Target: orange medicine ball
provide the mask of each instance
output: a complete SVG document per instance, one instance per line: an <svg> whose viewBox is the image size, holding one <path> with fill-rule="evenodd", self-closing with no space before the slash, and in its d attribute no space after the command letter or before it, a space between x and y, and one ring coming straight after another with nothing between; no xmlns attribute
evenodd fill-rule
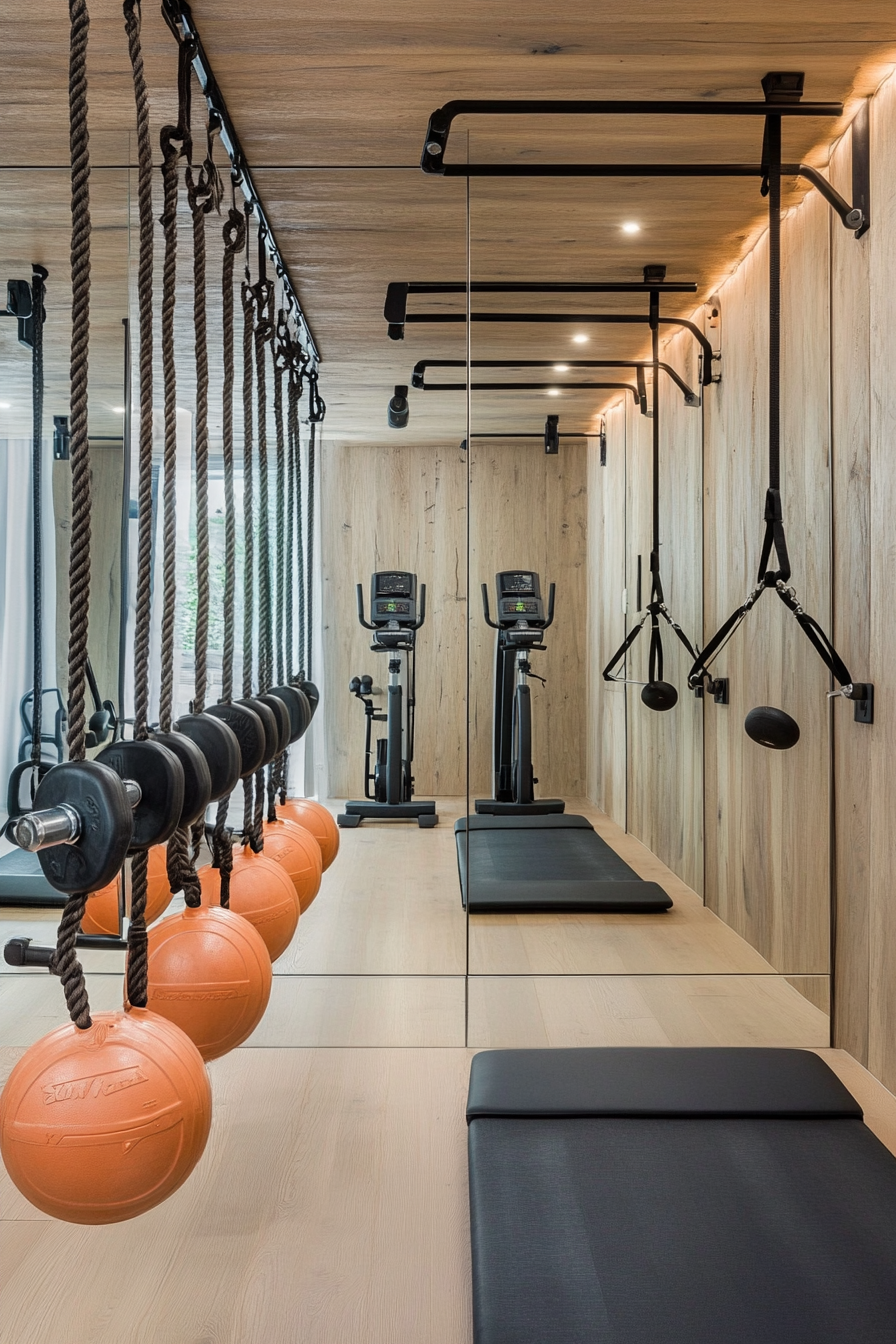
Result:
<svg viewBox="0 0 896 1344"><path fill-rule="evenodd" d="M301 913L305 913L320 889L322 870L322 856L319 844L311 832L293 822L280 819L264 823L264 855L278 862L291 879L300 902Z"/></svg>
<svg viewBox="0 0 896 1344"><path fill-rule="evenodd" d="M234 911L214 906L188 907L153 926L148 933L148 1008L177 1025L190 1038L206 1061L222 1056L245 1041L259 1024L269 1001L272 982L271 962L263 938L248 921Z"/></svg>
<svg viewBox="0 0 896 1344"><path fill-rule="evenodd" d="M13 1183L34 1206L50 1216L75 1223L104 1224L126 1220L156 1207L184 1183L203 1153L211 1124L211 1091L207 1072L197 1048L177 1026L144 1009L97 1013L90 1028L82 1031L71 1023L56 1029L28 1049L12 1070L0 1099L0 1152Z"/></svg>
<svg viewBox="0 0 896 1344"><path fill-rule="evenodd" d="M315 800L291 798L283 805L278 806L278 815L281 819L294 822L311 832L317 840L321 848L323 872L327 870L337 855L340 841L339 831L336 821L328 809Z"/></svg>
<svg viewBox="0 0 896 1344"><path fill-rule="evenodd" d="M300 915L299 901L292 882L282 867L272 859L245 849L234 853L229 902L230 908L248 920L258 931L265 943L272 963L287 949L295 933ZM220 875L217 869L205 865L198 873L202 888L202 901L204 906L217 906L220 902Z"/></svg>
<svg viewBox="0 0 896 1344"><path fill-rule="evenodd" d="M110 884L89 896L81 928L82 933L93 935L100 934L115 936L119 935L119 884L123 878L121 873ZM149 925L159 918L170 905L172 897L167 874L166 846L158 845L150 849L148 861L148 877L145 921Z"/></svg>

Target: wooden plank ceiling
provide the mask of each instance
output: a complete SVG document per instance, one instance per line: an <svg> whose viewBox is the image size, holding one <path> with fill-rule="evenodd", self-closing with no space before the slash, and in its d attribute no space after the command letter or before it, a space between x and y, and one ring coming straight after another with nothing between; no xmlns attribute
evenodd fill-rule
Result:
<svg viewBox="0 0 896 1344"><path fill-rule="evenodd" d="M763 0L746 11L732 0L713 5L636 0L625 6L571 0L565 7L470 0L447 7L405 0L378 11L359 0L305 4L195 0L194 16L322 352L328 436L363 442L396 442L384 420L392 384L408 381L416 359L464 356L464 326L411 327L403 345L388 341L381 312L386 283L395 279L462 280L466 263L466 183L424 177L417 166L428 115L440 104L457 97L754 98L767 69L804 69L808 99L844 100L869 94L896 60L891 0L844 6L838 1ZM670 279L695 280L702 300L732 268L763 223L757 182L630 179L475 179L470 186L471 269L474 279L637 279L645 262L664 262ZM25 9L5 3L0 58L0 246L10 275L37 259L52 267L60 316L50 336L54 399L64 394L66 211L68 29L64 7L39 0ZM129 166L134 163L133 96L118 0L93 0L90 57L91 150L95 173L97 243L94 364L103 386L91 432L113 432L100 402L111 404L120 363L120 321L126 310L121 271ZM449 157L476 160L756 160L762 131L756 122L553 118L457 121ZM631 357L645 352L642 329L479 325L473 329L474 358ZM539 427L546 410L557 410L569 428L591 423L602 393L524 394L494 392L474 398L474 428ZM156 7L145 8L144 41L155 131L174 115L175 45ZM417 441L449 441L464 433L463 395L413 392L410 435ZM839 127L805 119L786 126L785 157L823 164ZM631 302L592 299L570 300L565 311L636 311ZM531 296L526 300L479 298L480 308L548 308L557 302ZM12 322L0 325L4 379L11 362ZM7 432L17 413L0 411L0 433ZM692 312L696 302L686 297L667 311ZM18 405L27 388L13 379L11 398ZM619 226L637 220L642 232L626 237ZM574 330L590 336L587 346L572 347ZM181 315L186 340L189 298ZM459 311L463 298L442 301Z"/></svg>

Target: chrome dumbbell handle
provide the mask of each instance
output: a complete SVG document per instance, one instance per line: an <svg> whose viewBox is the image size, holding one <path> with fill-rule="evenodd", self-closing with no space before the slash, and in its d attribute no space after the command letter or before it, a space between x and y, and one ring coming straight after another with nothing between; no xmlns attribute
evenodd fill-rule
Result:
<svg viewBox="0 0 896 1344"><path fill-rule="evenodd" d="M20 848L30 852L36 852L62 844L77 844L82 832L82 818L74 808L65 803L55 807L26 813L14 820L7 832L10 840ZM135 808L141 800L142 792L136 781L126 780L124 784L131 808Z"/></svg>

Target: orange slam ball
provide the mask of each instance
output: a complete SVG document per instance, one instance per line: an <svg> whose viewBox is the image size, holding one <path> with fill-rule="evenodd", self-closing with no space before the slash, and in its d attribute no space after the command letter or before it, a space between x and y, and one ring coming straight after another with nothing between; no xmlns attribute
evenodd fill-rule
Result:
<svg viewBox="0 0 896 1344"><path fill-rule="evenodd" d="M332 814L320 803L312 799L293 799L278 807L278 815L281 819L294 822L314 835L321 848L323 872L327 870L338 853L340 839L338 826Z"/></svg>
<svg viewBox="0 0 896 1344"><path fill-rule="evenodd" d="M89 896L80 931L86 934L103 934L114 936L119 935L119 884L122 878L120 873L110 884ZM145 921L150 924L160 917L168 907L172 899L167 873L165 845L150 848L148 864L148 882Z"/></svg>
<svg viewBox="0 0 896 1344"><path fill-rule="evenodd" d="M280 819L264 823L264 855L278 862L293 882L303 915L320 890L322 870L322 856L320 847L315 837L304 828L291 821Z"/></svg>
<svg viewBox="0 0 896 1344"><path fill-rule="evenodd" d="M184 909L153 926L148 933L148 1007L184 1031L206 1061L219 1057L246 1041L260 1021L269 1001L272 982L271 962L264 940L252 925L240 915L215 905Z"/></svg>
<svg viewBox="0 0 896 1344"><path fill-rule="evenodd" d="M247 848L234 853L229 900L230 908L250 922L263 938L272 963L287 949L295 933L300 915L299 901L292 882L280 864ZM202 888L203 906L218 906L220 902L220 875L217 869L205 865L198 873Z"/></svg>
<svg viewBox="0 0 896 1344"><path fill-rule="evenodd" d="M69 1022L32 1045L13 1068L0 1099L0 1152L13 1183L36 1208L53 1217L81 1224L105 1224L126 1220L156 1207L183 1184L203 1153L211 1124L211 1091L207 1072L197 1048L180 1029L146 1009L96 1013L90 1028L82 1031Z"/></svg>

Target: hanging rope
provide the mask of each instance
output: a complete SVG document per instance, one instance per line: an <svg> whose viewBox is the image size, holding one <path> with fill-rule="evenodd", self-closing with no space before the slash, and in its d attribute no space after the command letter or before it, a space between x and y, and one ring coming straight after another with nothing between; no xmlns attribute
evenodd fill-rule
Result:
<svg viewBox="0 0 896 1344"><path fill-rule="evenodd" d="M192 168L191 105L191 75L196 43L185 40L178 48L178 125L162 127L160 138L162 156L164 257L161 314L161 338L164 398L163 577L159 722L162 732L171 732L174 701L174 661L177 597L177 397L175 332L174 328L177 279L177 219L180 159L185 158L189 172ZM196 909L201 903L201 889L191 857L188 828L178 825L167 844L167 871L171 891L182 891L187 905Z"/></svg>
<svg viewBox="0 0 896 1344"><path fill-rule="evenodd" d="M35 769L32 773L31 796L33 801L42 754L42 653L43 635L42 454L44 387L43 335L45 282L48 272L34 263L32 267L32 409L33 415L32 440L33 618L33 671L31 760Z"/></svg>
<svg viewBox="0 0 896 1344"><path fill-rule="evenodd" d="M298 645L298 669L300 679L306 676L307 639L306 632L307 625L306 600L304 515L303 508L303 478L301 448L301 431L299 415L299 403L301 395L301 378L292 378L290 385L290 416L293 433L293 450L295 485L294 494L296 541L296 589L298 597L297 625Z"/></svg>
<svg viewBox="0 0 896 1344"><path fill-rule="evenodd" d="M309 679L313 678L313 593L314 547L315 478L317 421L311 419L308 453L306 531L306 559L305 568L307 589L306 602L306 644L304 662L305 669L304 674ZM316 382L316 374L310 386L312 389Z"/></svg>
<svg viewBox="0 0 896 1344"><path fill-rule="evenodd" d="M125 0L123 10L133 77L136 111L138 164L139 255L138 266L139 366L138 524L134 659L134 738L141 741L148 736L153 514L152 475L153 459L153 269L154 222L152 202L153 159L149 125L149 109L140 38L142 14L138 0ZM145 917L148 853L140 850L131 861L131 919L129 924L126 997L129 1004L145 1008L148 994L148 953Z"/></svg>
<svg viewBox="0 0 896 1344"><path fill-rule="evenodd" d="M289 356L289 335L285 310L279 309L272 345L274 376L274 402L276 461L276 589L276 627L278 632L276 670L278 684L284 684L289 674L287 670L284 644L287 619L286 583L287 579L286 510L286 475L287 469L283 397L283 382ZM271 822L276 821L276 796L285 790L288 771L288 748L276 757L269 771L267 797L267 819ZM271 657L271 678L275 671Z"/></svg>
<svg viewBox="0 0 896 1344"><path fill-rule="evenodd" d="M266 351L274 332L273 316L274 286L266 277L265 235L259 226L258 237L259 277L255 288L255 318L254 341L256 383L257 443L260 500L257 571L258 575L258 610L257 685L260 693L266 692L271 686L272 645L271 622L271 579L269 522L270 508L267 439L267 394ZM252 825L254 847L263 848L263 827L266 786L265 767L260 767L255 776L254 803Z"/></svg>
<svg viewBox="0 0 896 1344"><path fill-rule="evenodd" d="M88 437L88 356L89 346L91 221L89 207L89 146L86 66L90 17L84 0L70 0L69 112L70 116L72 336L70 371L70 456L72 476L72 513L69 582L70 629L68 668L68 759L84 760L86 752L85 692L90 585L90 459ZM86 906L87 893L74 893L68 898L58 927L56 945L49 970L61 979L70 1018L79 1029L86 1030L92 1025L83 970L76 954L76 942ZM35 313L35 331L40 325L40 315Z"/></svg>
<svg viewBox="0 0 896 1344"><path fill-rule="evenodd" d="M223 230L224 249L222 280L223 375L222 396L222 433L225 507L225 565L223 602L224 638L222 665L222 701L232 701L235 646L236 531L234 476L234 438L233 415L234 377L234 260L245 244L246 226L242 216L233 203ZM232 869L232 845L227 826L230 796L219 800L213 836L213 865L220 870L220 904L226 909L229 905L230 876Z"/></svg>
<svg viewBox="0 0 896 1344"><path fill-rule="evenodd" d="M194 271L194 347L196 374L196 416L195 439L197 567L197 608L194 641L194 688L193 713L204 711L206 700L210 598L209 491L209 444L208 421L209 377L207 329L206 264L205 222L207 214L221 209L222 185L213 158L213 135L211 124L207 122L207 148L205 161L195 178L191 166L186 171L187 192L192 218ZM205 815L195 822L192 833L192 867L205 835Z"/></svg>
<svg viewBox="0 0 896 1344"><path fill-rule="evenodd" d="M250 281L248 223L252 208L246 203L246 256L245 277L241 289L243 316L243 421L244 439L243 462L244 572L244 601L242 677L244 697L251 697L253 688L255 548L254 544L253 399L253 367L255 312L255 293ZM262 849L262 836L255 823L255 776L249 776L244 782L243 840L257 853Z"/></svg>

